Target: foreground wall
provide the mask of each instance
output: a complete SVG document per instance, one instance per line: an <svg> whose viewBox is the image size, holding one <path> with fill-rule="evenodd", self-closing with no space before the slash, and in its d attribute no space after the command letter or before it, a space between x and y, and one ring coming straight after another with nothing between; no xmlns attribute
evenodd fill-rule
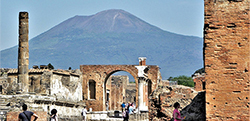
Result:
<svg viewBox="0 0 250 121"><path fill-rule="evenodd" d="M249 18L249 8L250 4L249 0L205 0L205 13L204 36L204 56L205 58L204 63L206 75L205 74L206 86L206 120L249 120L250 104L250 94L249 87L250 83L249 78L250 51L249 44L249 27L250 23Z"/></svg>

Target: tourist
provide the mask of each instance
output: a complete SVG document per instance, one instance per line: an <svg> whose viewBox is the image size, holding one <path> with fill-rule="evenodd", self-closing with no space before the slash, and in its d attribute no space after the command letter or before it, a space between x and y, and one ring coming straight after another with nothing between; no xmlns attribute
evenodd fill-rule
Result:
<svg viewBox="0 0 250 121"><path fill-rule="evenodd" d="M122 113L123 112L126 106L125 102L124 101L121 105L122 109Z"/></svg>
<svg viewBox="0 0 250 121"><path fill-rule="evenodd" d="M106 101L106 111L110 110L109 109L109 103L110 102Z"/></svg>
<svg viewBox="0 0 250 121"><path fill-rule="evenodd" d="M134 114L135 109L135 105L133 101L132 103L133 112Z"/></svg>
<svg viewBox="0 0 250 121"><path fill-rule="evenodd" d="M177 101L174 105L174 109L175 108L173 112L173 115L174 121L181 121L185 119L185 117L181 117L181 115L179 111L178 110L180 107L180 105Z"/></svg>
<svg viewBox="0 0 250 121"><path fill-rule="evenodd" d="M52 109L51 112L50 121L58 121L58 118L56 114L57 114L57 110L56 109Z"/></svg>
<svg viewBox="0 0 250 121"><path fill-rule="evenodd" d="M129 117L129 112L127 108L125 108L125 110L123 112L123 117L124 121L128 121Z"/></svg>
<svg viewBox="0 0 250 121"><path fill-rule="evenodd" d="M129 109L128 107L129 113L130 114L134 113L133 112L133 104L131 104L133 103L129 104Z"/></svg>
<svg viewBox="0 0 250 121"><path fill-rule="evenodd" d="M34 119L33 121L36 121L38 117L39 116L34 113L30 111L27 111L27 105L25 104L22 105L23 112L19 114L18 119L18 121L31 121L31 118L33 115Z"/></svg>
<svg viewBox="0 0 250 121"><path fill-rule="evenodd" d="M87 110L85 106L84 106L82 111L83 121L86 121Z"/></svg>

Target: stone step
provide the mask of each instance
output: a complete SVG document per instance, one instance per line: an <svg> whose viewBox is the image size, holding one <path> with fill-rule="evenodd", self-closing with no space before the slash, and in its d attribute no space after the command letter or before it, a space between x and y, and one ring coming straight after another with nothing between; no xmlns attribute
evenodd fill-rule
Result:
<svg viewBox="0 0 250 121"><path fill-rule="evenodd" d="M5 102L5 100L4 99L0 99L0 103Z"/></svg>
<svg viewBox="0 0 250 121"><path fill-rule="evenodd" d="M5 102L0 102L0 106L3 105L5 106L9 103Z"/></svg>

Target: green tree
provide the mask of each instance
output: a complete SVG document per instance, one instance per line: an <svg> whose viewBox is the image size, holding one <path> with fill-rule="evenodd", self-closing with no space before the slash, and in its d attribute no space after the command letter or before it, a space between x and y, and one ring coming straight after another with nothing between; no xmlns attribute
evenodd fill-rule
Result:
<svg viewBox="0 0 250 121"><path fill-rule="evenodd" d="M49 67L47 68L51 70L54 69L53 65L50 63L47 65Z"/></svg>
<svg viewBox="0 0 250 121"><path fill-rule="evenodd" d="M172 81L173 77L171 76L167 79L170 81Z"/></svg>
<svg viewBox="0 0 250 121"><path fill-rule="evenodd" d="M178 85L182 85L192 87L194 87L194 83L192 77L184 76L186 75L180 75L182 76L175 77L170 80L173 81L177 81L178 83Z"/></svg>

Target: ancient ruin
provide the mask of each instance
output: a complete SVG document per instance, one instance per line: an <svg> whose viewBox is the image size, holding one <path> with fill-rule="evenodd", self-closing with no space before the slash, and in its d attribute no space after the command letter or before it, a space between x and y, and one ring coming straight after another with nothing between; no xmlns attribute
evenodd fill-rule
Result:
<svg viewBox="0 0 250 121"><path fill-rule="evenodd" d="M20 12L19 15L19 39L18 56L18 84L19 84L17 88L19 89L17 90L23 93L28 93L28 73L29 67L28 69L29 63L29 48L28 35L29 31L28 14L27 12Z"/></svg>
<svg viewBox="0 0 250 121"><path fill-rule="evenodd" d="M193 77L192 78L194 82L196 92L197 91L205 91L206 87L205 82L205 73L199 74L200 73L195 73Z"/></svg>
<svg viewBox="0 0 250 121"><path fill-rule="evenodd" d="M206 104L206 120L249 120L250 102L250 93L249 89L250 84L249 77L250 55L249 35L250 31L250 19L249 21L250 1L248 0L205 0L205 6L204 41L204 65L205 69Z"/></svg>
<svg viewBox="0 0 250 121"><path fill-rule="evenodd" d="M105 103L108 99L107 98L107 81L112 74L119 71L125 71L129 73L133 76L136 81L135 80L136 89L138 93L136 93L136 104L137 106L141 106L141 110L145 110L143 108L148 106L148 94L146 93L151 93L157 86L161 79L160 71L158 66L148 65L150 66L143 65L139 65L139 67L141 66L151 68L146 72L148 73L141 72L148 75L145 77L141 77L142 81L137 81L138 79L138 71L136 67L135 66L137 65L82 65L81 64L80 69L82 71L83 77L83 99L85 102L88 108L92 108L93 111L103 111L107 108L105 108ZM96 94L92 94L95 96L91 96L91 89L97 89L92 91L97 92ZM96 88L90 88L90 83L94 83L95 87ZM138 94L141 89L141 95ZM140 83L141 87L138 87ZM143 63L145 64L145 59ZM151 91L151 92L148 92L148 90ZM90 100L90 99L94 99L95 100ZM140 98L141 100L137 99ZM139 63L141 62L140 60Z"/></svg>
<svg viewBox="0 0 250 121"><path fill-rule="evenodd" d="M73 120L74 121L81 120L81 110L83 106L87 106L88 111L87 120L109 120L109 116L114 116L113 111L120 110L120 104L125 101L135 102L137 107L138 113L132 114L130 120L144 121L149 120L159 121L172 119L173 103L180 102L182 108L181 114L187 116L186 120L198 121L211 120L249 120L250 104L249 93L249 75L250 51L249 38L250 24L249 20L250 0L204 0L205 8L204 39L204 61L205 73L193 77L195 84L195 89L188 87L177 85L177 82L162 81L160 71L158 66L150 65L146 65L146 57L139 57L139 65L80 65L80 69L74 70L50 70L44 66L34 66L33 69L28 69L29 61L28 26L28 12L20 12L19 17L19 37L18 60L18 69L1 69L0 86L0 116L1 120L15 120L21 111L21 104L26 103L31 111L33 111L39 115L39 120L43 121L48 120L50 110L54 108L58 109L59 119L63 121ZM125 71L131 74L135 80L135 84L128 84L128 76L113 76L112 74L119 71ZM105 103L109 101L109 110L107 113Z"/></svg>
<svg viewBox="0 0 250 121"><path fill-rule="evenodd" d="M129 103L136 102L136 87L135 83L130 83L129 81L129 77L125 75L111 75L111 76L108 80L106 84L107 100L109 104L109 110L114 111L120 111L122 110L121 105L124 101L124 103Z"/></svg>

